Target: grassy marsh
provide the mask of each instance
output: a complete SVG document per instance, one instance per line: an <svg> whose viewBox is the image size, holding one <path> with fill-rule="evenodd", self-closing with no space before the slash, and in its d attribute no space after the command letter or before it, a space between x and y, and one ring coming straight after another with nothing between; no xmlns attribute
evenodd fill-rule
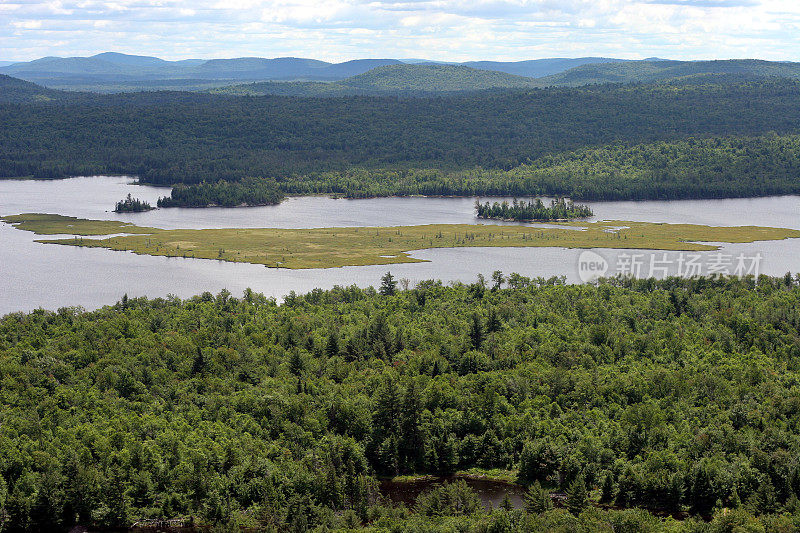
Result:
<svg viewBox="0 0 800 533"><path fill-rule="evenodd" d="M543 247L642 249L699 251L719 249L714 243L744 243L800 237L798 230L752 226L720 227L697 225L617 221L560 223L561 227L446 224L388 227L354 227L295 229L263 228L187 229L168 230L143 227L121 222L90 220L46 214L23 214L1 218L19 228L39 234L70 234L72 238L40 240L36 242L88 247L99 247L148 255L213 259L295 269L406 263L424 261L408 256L409 252L420 249L466 247ZM125 233L130 235L105 238L81 238L88 235L107 235Z"/></svg>

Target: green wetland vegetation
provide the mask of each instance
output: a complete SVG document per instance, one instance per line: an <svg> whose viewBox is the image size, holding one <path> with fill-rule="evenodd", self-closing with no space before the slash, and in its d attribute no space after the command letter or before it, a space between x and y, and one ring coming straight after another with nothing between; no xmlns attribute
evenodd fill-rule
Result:
<svg viewBox="0 0 800 533"><path fill-rule="evenodd" d="M560 281L494 273L492 281L444 286L431 280L404 291L387 275L378 290L347 287L288 296L282 306L249 291L241 297L208 293L189 299L125 299L93 313L71 308L10 314L0 320L0 514L3 531L66 530L74 524L124 527L142 518L181 518L194 524L236 531L241 526L270 531L669 531L674 532L793 531L800 527L800 366L800 289L797 278L606 280L597 285L567 286ZM468 469L499 470L529 488L524 507L485 509L463 483L449 484L422 495L413 506L393 506L380 497L378 478L401 475L446 474Z"/></svg>
<svg viewBox="0 0 800 533"><path fill-rule="evenodd" d="M75 237L41 240L36 242L81 247L98 247L147 255L204 259L259 264L278 268L323 268L418 262L423 260L409 256L409 251L434 248L477 247L539 247L686 250L708 251L718 249L717 243L747 243L800 237L800 230L752 226L720 227L686 224L669 224L621 221L585 222L562 222L559 227L445 224L387 227L346 227L299 229L268 228L164 229L143 227L121 222L81 219L59 215L33 213L0 217L2 221L12 224L19 229L47 235L66 234ZM130 234L105 238L82 238L86 236L112 235L116 233Z"/></svg>

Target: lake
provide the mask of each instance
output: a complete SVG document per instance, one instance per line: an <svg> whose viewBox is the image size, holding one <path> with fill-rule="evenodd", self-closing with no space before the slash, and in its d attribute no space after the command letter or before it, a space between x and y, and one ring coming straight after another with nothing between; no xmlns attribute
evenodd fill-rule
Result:
<svg viewBox="0 0 800 533"><path fill-rule="evenodd" d="M89 310L117 302L122 295L160 297L170 294L183 298L205 291L218 292L224 288L239 296L246 287L279 299L293 290L299 293L340 285L376 286L387 270L413 284L424 279L473 282L480 273L488 277L494 270L534 277L565 276L569 282L581 282L578 266L583 251L555 248L468 248L419 250L411 255L429 262L327 269L292 270L198 259L139 256L132 253L34 243L39 237L4 224L0 225L0 314L40 307L54 309L65 306L81 306ZM277 206L241 208L162 209L144 213L117 214L109 211L128 193L154 204L159 196L168 195L169 189L136 185L127 177L84 177L52 181L0 180L0 215L34 212L54 213L85 218L124 220L141 225L169 228L275 227L288 228L409 225L443 223L512 223L478 220L473 213L474 198L386 198L353 200L312 197L289 198ZM622 220L722 225L761 225L800 229L800 196L785 196L751 199L621 202L588 202L595 214L593 220ZM723 245L722 253L730 257L760 255L759 272L775 275L800 271L800 238L781 241ZM631 251L595 250L609 265L608 275L631 257ZM663 260L661 252L640 257L644 276L654 259ZM701 253L704 264L713 262L713 252ZM678 262L677 253L667 258L673 266Z"/></svg>

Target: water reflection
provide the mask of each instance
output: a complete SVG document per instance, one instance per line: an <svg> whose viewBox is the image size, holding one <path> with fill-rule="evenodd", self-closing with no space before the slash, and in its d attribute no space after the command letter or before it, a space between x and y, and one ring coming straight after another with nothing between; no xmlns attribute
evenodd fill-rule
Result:
<svg viewBox="0 0 800 533"><path fill-rule="evenodd" d="M463 480L470 488L474 490L486 508L498 508L507 495L514 509L524 507L525 490L522 486L507 482L477 477L456 475L443 477L427 477L415 480L403 481L381 480L379 486L381 495L396 504L403 504L408 507L413 507L420 494L444 483L448 483L458 480Z"/></svg>

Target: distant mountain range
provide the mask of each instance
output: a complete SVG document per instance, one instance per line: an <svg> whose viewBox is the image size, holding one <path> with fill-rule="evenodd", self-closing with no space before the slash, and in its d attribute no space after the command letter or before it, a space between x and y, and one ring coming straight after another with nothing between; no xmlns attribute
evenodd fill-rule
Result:
<svg viewBox="0 0 800 533"><path fill-rule="evenodd" d="M52 57L0 67L0 73L41 85L39 93L48 98L43 88L98 92L121 92L141 90L170 90L203 91L234 95L332 96L385 94L420 95L502 89L524 89L614 83L646 83L668 81L699 83L712 75L719 84L725 76L733 79L775 77L800 79L800 63L753 60L677 61L658 59L633 61L596 57L572 59L547 59L513 62L468 62L461 64L417 60L365 59L336 63L300 58L255 58L167 61L158 58L114 53L104 53L89 57L56 58Z"/></svg>
<svg viewBox="0 0 800 533"><path fill-rule="evenodd" d="M41 84L53 88L107 92L147 89L179 89L194 90L238 82L270 80L293 80L304 79L334 81L365 72L377 66L401 62L391 59L376 59L358 60L335 64L310 59L296 58L278 58L274 59L252 58L168 61L153 57L131 55L108 52L89 57L49 57L0 67L1 73Z"/></svg>
<svg viewBox="0 0 800 533"><path fill-rule="evenodd" d="M235 83L265 81L338 81L362 74L377 67L410 64L461 65L475 69L501 72L514 75L534 78L556 74L577 66L625 61L619 59L596 57L568 59L543 59L513 62L476 61L459 64L420 60L376 59L360 59L337 63L301 58L250 58L168 61L154 57L107 52L88 57L47 57L27 62L20 62L0 67L0 73L12 76L53 88L107 92L148 89L170 89L199 90Z"/></svg>

